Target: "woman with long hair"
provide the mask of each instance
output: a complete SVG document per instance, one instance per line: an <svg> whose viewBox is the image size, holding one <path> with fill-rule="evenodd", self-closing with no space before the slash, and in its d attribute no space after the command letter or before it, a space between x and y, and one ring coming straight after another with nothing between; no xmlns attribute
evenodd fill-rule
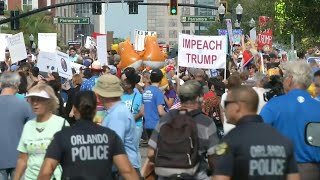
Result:
<svg viewBox="0 0 320 180"><path fill-rule="evenodd" d="M74 97L76 93L80 91L80 88L82 83L82 79L80 74L74 74L72 78L72 83L73 87L72 87L67 91L68 95L68 99L67 101L65 110L65 114L70 125L74 124L75 120L75 118L74 117L70 117L70 113L72 110L72 102Z"/></svg>
<svg viewBox="0 0 320 180"><path fill-rule="evenodd" d="M48 85L44 84L40 84L35 86L30 89L27 95L28 100L31 105L36 118L27 122L23 130L17 150L20 152L17 164L14 180L20 180L24 173L25 180L32 180L36 179L39 173L47 148L56 132L60 131L63 127L68 125L64 118L54 115L58 108L58 99L55 94L54 90ZM54 177L59 180L61 175L61 170L59 168L55 170Z"/></svg>

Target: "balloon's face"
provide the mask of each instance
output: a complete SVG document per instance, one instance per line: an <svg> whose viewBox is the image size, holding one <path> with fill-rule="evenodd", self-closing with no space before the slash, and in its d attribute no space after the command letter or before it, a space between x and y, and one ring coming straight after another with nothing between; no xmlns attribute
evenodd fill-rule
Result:
<svg viewBox="0 0 320 180"><path fill-rule="evenodd" d="M141 57L140 56L133 48L133 47L129 41L130 40L126 40L126 41L119 44L119 49L118 47L120 58L121 56L121 60L117 67L123 70L124 69L128 67L132 67L136 69L139 69L142 63Z"/></svg>

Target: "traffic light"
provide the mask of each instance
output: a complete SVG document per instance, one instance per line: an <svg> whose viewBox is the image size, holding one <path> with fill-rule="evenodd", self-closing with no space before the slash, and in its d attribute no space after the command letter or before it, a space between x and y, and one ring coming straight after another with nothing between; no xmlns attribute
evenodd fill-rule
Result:
<svg viewBox="0 0 320 180"><path fill-rule="evenodd" d="M129 14L138 14L138 2L128 2L129 8Z"/></svg>
<svg viewBox="0 0 320 180"><path fill-rule="evenodd" d="M177 15L178 11L178 2L177 1L179 0L169 0L170 15Z"/></svg>
<svg viewBox="0 0 320 180"><path fill-rule="evenodd" d="M0 1L0 15L4 15L5 6L4 1Z"/></svg>
<svg viewBox="0 0 320 180"><path fill-rule="evenodd" d="M19 19L14 19L16 20L11 20L11 30L18 30L19 28L20 22L19 24ZM10 11L10 17L12 18L20 15L20 12L18 11Z"/></svg>
<svg viewBox="0 0 320 180"><path fill-rule="evenodd" d="M228 0L224 0L220 1L220 5L221 3L225 8L225 16L228 12Z"/></svg>
<svg viewBox="0 0 320 180"><path fill-rule="evenodd" d="M102 3L100 2L101 3L96 2L98 3L92 3L92 14L95 15L101 15L102 13ZM100 0L92 0L95 1L102 1Z"/></svg>

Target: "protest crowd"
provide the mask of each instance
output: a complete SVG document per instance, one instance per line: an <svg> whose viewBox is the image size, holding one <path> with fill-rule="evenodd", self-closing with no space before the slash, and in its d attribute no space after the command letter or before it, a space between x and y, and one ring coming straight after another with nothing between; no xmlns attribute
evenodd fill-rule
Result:
<svg viewBox="0 0 320 180"><path fill-rule="evenodd" d="M245 36L229 45L230 53L226 53L228 45L225 37L219 36L211 41L219 45L219 50L206 48L218 54L211 54L210 66L201 59L188 60L188 56L194 58L203 56L195 55L201 51L195 47L179 48L178 53L170 57L160 49L154 36L146 36L143 54L138 54L131 43L127 41L120 43L118 49L105 50L106 56L99 56L96 46L64 49L57 48L50 52L43 50L41 46L36 52L31 52L27 47L25 58L20 58L14 54L25 54L9 46L5 51L5 57L1 63L0 90L0 180L47 180L51 179L76 180L136 180L140 179L155 180L197 179L201 180L212 179L217 180L240 179L273 180L277 179L298 180L320 180L320 147L313 144L318 137L306 137L308 123L320 123L320 68L318 62L311 58L318 49L310 48L304 57L288 60L285 51L271 46L257 49L256 42ZM142 161L140 150L141 146L147 147L147 159ZM183 35L183 39L194 38L211 38ZM198 39L187 40L200 42Z"/></svg>

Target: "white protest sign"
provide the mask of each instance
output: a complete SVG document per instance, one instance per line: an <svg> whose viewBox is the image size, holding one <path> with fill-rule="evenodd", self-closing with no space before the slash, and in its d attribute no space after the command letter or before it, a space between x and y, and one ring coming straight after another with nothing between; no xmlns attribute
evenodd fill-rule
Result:
<svg viewBox="0 0 320 180"><path fill-rule="evenodd" d="M101 64L102 65L106 65L108 64L107 57L107 36L105 35L98 35L97 38L97 52L98 60Z"/></svg>
<svg viewBox="0 0 320 180"><path fill-rule="evenodd" d="M134 47L136 51L143 51L144 49L144 44L145 38L147 35L150 36L155 36L158 34L154 31L149 31L135 30L134 39Z"/></svg>
<svg viewBox="0 0 320 180"><path fill-rule="evenodd" d="M0 43L0 61L4 61L5 57L5 50L7 47L7 38L12 36L12 34L0 34L0 42L4 42L2 43Z"/></svg>
<svg viewBox="0 0 320 180"><path fill-rule="evenodd" d="M97 45L96 44L94 40L93 37L89 36L86 37L85 48L90 49L95 49L93 48Z"/></svg>
<svg viewBox="0 0 320 180"><path fill-rule="evenodd" d="M227 52L226 51L227 41L226 36L198 36L183 34L179 34L178 61L179 66L198 68L209 69L221 69L226 67L226 56Z"/></svg>
<svg viewBox="0 0 320 180"><path fill-rule="evenodd" d="M23 60L27 58L26 46L25 45L23 34L21 31L20 33L19 33L7 38L7 42L11 58L11 63L15 63L19 61Z"/></svg>
<svg viewBox="0 0 320 180"><path fill-rule="evenodd" d="M77 73L79 74L80 72L80 68L84 66L83 65L72 62L70 62L70 63L73 69L74 68L76 72Z"/></svg>
<svg viewBox="0 0 320 180"><path fill-rule="evenodd" d="M55 52L57 48L57 33L38 33L38 46L41 51L50 52Z"/></svg>
<svg viewBox="0 0 320 180"><path fill-rule="evenodd" d="M256 41L256 28L252 28L250 31L250 39L252 39L252 41Z"/></svg>
<svg viewBox="0 0 320 180"><path fill-rule="evenodd" d="M58 72L61 77L68 79L72 79L72 68L69 60L69 56L66 54L59 51L57 51L56 56L56 61L58 69Z"/></svg>
<svg viewBox="0 0 320 180"><path fill-rule="evenodd" d="M57 72L56 53L57 52L50 52L40 51L38 57L37 66L39 69L39 71L46 72Z"/></svg>

